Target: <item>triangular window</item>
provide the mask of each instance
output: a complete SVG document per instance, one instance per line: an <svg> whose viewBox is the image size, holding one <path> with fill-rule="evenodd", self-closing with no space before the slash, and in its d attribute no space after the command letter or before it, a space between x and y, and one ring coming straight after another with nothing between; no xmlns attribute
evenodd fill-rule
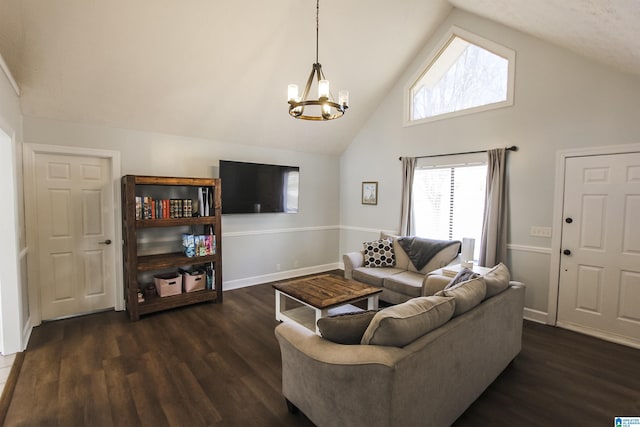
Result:
<svg viewBox="0 0 640 427"><path fill-rule="evenodd" d="M455 115L484 110L501 107L513 104L513 73L515 53L511 50L458 29L454 29L448 35L444 43L429 60L421 73L413 82L408 92L409 104L409 122L422 122L435 117L442 118ZM465 32L464 36L458 33Z"/></svg>

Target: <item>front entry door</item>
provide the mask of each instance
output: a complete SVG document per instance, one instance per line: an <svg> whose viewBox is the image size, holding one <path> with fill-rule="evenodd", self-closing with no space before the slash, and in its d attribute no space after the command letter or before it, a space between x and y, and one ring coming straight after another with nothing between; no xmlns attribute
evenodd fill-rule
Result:
<svg viewBox="0 0 640 427"><path fill-rule="evenodd" d="M640 153L608 155L566 158L562 242L558 303L558 325L614 341L640 347Z"/></svg>
<svg viewBox="0 0 640 427"><path fill-rule="evenodd" d="M104 158L51 154L37 154L35 161L36 175L37 243L41 314L43 320L52 319L97 311L114 306L115 279L114 229L113 188L109 160Z"/></svg>

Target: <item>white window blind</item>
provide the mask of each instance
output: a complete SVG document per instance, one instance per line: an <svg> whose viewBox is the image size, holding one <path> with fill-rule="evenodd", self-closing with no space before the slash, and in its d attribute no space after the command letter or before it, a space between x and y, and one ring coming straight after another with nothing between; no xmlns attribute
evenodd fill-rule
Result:
<svg viewBox="0 0 640 427"><path fill-rule="evenodd" d="M463 156L468 159L463 162L453 160L460 160L460 155L455 158L445 157L447 164L443 164L443 158L436 159L441 163L436 165L434 158L420 159L414 175L413 200L416 235L427 238L447 240L460 240L464 237L470 237L475 239L476 245L474 253L478 255L483 222L486 180L486 154L482 154L479 160L477 155Z"/></svg>

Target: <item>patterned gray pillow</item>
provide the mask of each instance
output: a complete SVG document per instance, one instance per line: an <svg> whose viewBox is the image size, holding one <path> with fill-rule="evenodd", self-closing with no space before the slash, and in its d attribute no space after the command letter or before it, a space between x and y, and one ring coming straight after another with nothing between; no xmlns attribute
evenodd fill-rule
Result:
<svg viewBox="0 0 640 427"><path fill-rule="evenodd" d="M381 239L376 241L366 242L363 244L364 248L364 267L394 267L396 263L392 240L388 239Z"/></svg>

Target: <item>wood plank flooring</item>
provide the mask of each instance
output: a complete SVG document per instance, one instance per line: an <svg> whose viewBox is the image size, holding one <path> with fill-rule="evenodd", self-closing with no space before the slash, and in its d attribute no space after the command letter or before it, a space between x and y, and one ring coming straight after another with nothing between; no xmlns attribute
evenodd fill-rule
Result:
<svg viewBox="0 0 640 427"><path fill-rule="evenodd" d="M274 291L270 283L226 292L223 304L202 304L143 317L141 321L131 323L124 312L109 312L44 324L33 331L5 421L8 426L312 426L303 414L290 415L281 394L281 371L279 347L274 335ZM616 415L640 416L640 351L556 328L525 322L522 352L497 380L456 422L455 426L608 426Z"/></svg>

